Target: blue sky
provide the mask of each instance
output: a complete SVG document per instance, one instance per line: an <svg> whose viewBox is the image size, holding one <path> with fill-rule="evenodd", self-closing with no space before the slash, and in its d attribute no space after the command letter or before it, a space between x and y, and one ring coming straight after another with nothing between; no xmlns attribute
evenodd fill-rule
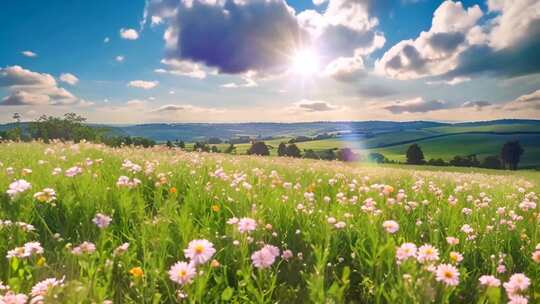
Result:
<svg viewBox="0 0 540 304"><path fill-rule="evenodd" d="M448 1L410 0L317 0L313 1L255 0L199 0L99 1L12 1L0 5L0 122L9 121L12 113L19 112L29 121L42 114L57 115L67 112L76 112L95 122L124 123L195 121L287 121L384 119L389 120L473 120L503 118L540 118L540 63L536 51L540 50L540 4L533 0Z"/></svg>

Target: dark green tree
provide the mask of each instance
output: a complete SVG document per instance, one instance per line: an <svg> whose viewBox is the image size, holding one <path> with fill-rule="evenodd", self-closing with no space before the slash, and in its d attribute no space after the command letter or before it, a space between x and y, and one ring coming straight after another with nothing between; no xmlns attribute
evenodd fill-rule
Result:
<svg viewBox="0 0 540 304"><path fill-rule="evenodd" d="M416 144L411 144L413 145L410 145L406 152L406 162L409 164L425 164L424 155L420 147Z"/></svg>
<svg viewBox="0 0 540 304"><path fill-rule="evenodd" d="M269 149L267 145L264 142L260 141L255 141L257 142L253 142L251 146L248 150L247 153L249 155L259 155L266 156L270 155Z"/></svg>
<svg viewBox="0 0 540 304"><path fill-rule="evenodd" d="M225 149L224 153L231 154L237 153L236 152L236 147L232 143Z"/></svg>
<svg viewBox="0 0 540 304"><path fill-rule="evenodd" d="M299 158L301 157L301 153L300 149L295 145L297 144L289 144L286 149L286 155L290 157Z"/></svg>
<svg viewBox="0 0 540 304"><path fill-rule="evenodd" d="M498 156L488 156L482 161L481 166L481 167L491 169L501 169L502 165L502 164Z"/></svg>
<svg viewBox="0 0 540 304"><path fill-rule="evenodd" d="M500 156L502 163L503 168L507 168L507 167L511 170L517 170L518 165L521 159L521 157L524 152L524 150L519 142L520 141L510 141L505 143L501 149Z"/></svg>
<svg viewBox="0 0 540 304"><path fill-rule="evenodd" d="M286 156L287 154L287 147L285 143L283 142L281 142L278 147L277 152L278 156Z"/></svg>

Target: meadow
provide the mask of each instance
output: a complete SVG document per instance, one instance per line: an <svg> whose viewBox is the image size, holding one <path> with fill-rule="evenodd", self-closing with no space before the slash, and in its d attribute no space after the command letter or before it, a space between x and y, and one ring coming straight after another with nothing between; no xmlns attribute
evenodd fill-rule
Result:
<svg viewBox="0 0 540 304"><path fill-rule="evenodd" d="M0 143L0 303L508 303L540 302L540 240L538 202L540 173L531 171L502 171L404 166L391 166L284 158L185 152L160 146L148 149L128 147L112 148L90 143Z"/></svg>

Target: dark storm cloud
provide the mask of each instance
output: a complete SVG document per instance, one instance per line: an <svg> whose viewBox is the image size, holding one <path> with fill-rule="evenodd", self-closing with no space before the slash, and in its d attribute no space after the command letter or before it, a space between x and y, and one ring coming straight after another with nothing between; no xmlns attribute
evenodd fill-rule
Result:
<svg viewBox="0 0 540 304"><path fill-rule="evenodd" d="M266 72L283 66L288 60L286 53L297 46L303 34L293 12L283 0L256 0L238 4L231 0L224 0L223 5L217 4L209 4L199 0L178 2L177 14L173 18L171 22L171 35L168 39L169 49L166 57L172 59L189 60L202 63L208 66L217 68L220 72L233 74L242 73L251 70Z"/></svg>

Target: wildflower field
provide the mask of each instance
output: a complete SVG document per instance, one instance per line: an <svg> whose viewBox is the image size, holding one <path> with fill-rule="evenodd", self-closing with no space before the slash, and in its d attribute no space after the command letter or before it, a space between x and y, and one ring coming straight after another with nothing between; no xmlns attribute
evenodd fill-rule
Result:
<svg viewBox="0 0 540 304"><path fill-rule="evenodd" d="M418 170L413 167L381 166L295 159L184 152L163 147L147 149L126 147L117 149L86 143L2 143L0 151L0 303L404 303L540 303L540 242L538 196L540 189L540 172L510 172L463 169L459 172Z"/></svg>

